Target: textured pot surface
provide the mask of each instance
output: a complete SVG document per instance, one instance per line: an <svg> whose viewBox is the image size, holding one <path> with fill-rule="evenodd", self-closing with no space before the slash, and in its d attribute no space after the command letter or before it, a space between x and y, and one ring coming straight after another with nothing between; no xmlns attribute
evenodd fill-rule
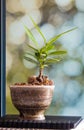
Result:
<svg viewBox="0 0 84 130"><path fill-rule="evenodd" d="M51 103L54 89L54 85L49 86L43 85L39 86L39 85L32 86L32 85L27 86L29 85L11 85L10 88L11 93L12 101L15 107L19 110L20 114L20 117L24 119L33 120L41 120L45 119L44 114L45 110L48 108Z"/></svg>

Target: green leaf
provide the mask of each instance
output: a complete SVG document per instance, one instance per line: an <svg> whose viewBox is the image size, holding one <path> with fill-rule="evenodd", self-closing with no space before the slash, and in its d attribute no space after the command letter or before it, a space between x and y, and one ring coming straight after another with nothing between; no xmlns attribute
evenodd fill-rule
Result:
<svg viewBox="0 0 84 130"><path fill-rule="evenodd" d="M35 60L27 56L24 56L24 59L35 64L37 64L39 63Z"/></svg>
<svg viewBox="0 0 84 130"><path fill-rule="evenodd" d="M59 55L66 54L68 52L66 51L52 51L54 52L50 52L49 55Z"/></svg>
<svg viewBox="0 0 84 130"><path fill-rule="evenodd" d="M37 59L35 55L35 54L32 53L32 54L28 52L25 52L25 54L29 55L35 58L36 59Z"/></svg>
<svg viewBox="0 0 84 130"><path fill-rule="evenodd" d="M46 64L44 64L44 67L48 67L48 65Z"/></svg>
<svg viewBox="0 0 84 130"><path fill-rule="evenodd" d="M39 27L35 22L31 16L30 17L30 18L35 27L44 40L44 43L46 43L46 39Z"/></svg>
<svg viewBox="0 0 84 130"><path fill-rule="evenodd" d="M48 59L47 59L45 63L47 64L51 64L57 62L58 62L62 59L58 58L50 58Z"/></svg>
<svg viewBox="0 0 84 130"><path fill-rule="evenodd" d="M28 44L27 45L28 47L37 52L38 52L38 50L32 46Z"/></svg>
<svg viewBox="0 0 84 130"><path fill-rule="evenodd" d="M34 43L38 48L38 43L29 29L24 25L25 30L30 39L31 39Z"/></svg>
<svg viewBox="0 0 84 130"><path fill-rule="evenodd" d="M71 29L60 34L59 34L51 39L51 40L48 41L47 46L49 46L56 41L58 40L56 39L58 39L65 34L67 34L67 33L72 31L76 29L77 29L77 27L72 29Z"/></svg>
<svg viewBox="0 0 84 130"><path fill-rule="evenodd" d="M54 43L59 38L65 34L67 34L67 33L72 31L76 29L76 28L71 29L62 33L57 35L58 36L55 36L49 40L47 43L46 40L39 27L34 21L31 16L30 18L31 20L36 29L42 37L44 41L45 45L40 49L38 47L39 44L38 43L34 37L31 31L32 30L29 30L25 25L25 28L26 32L29 37L34 43L36 47L34 47L29 44L27 44L27 45L31 51L32 52L28 51L30 52L26 52L26 56L25 54L24 59L30 62L35 64L41 68L43 68L53 63L59 62L61 59L62 61L62 59L61 55L64 54L66 54L66 51L58 50L57 49Z"/></svg>
<svg viewBox="0 0 84 130"><path fill-rule="evenodd" d="M41 52L46 52L47 53L49 51L54 50L52 49L56 50L54 45L53 44L50 46L43 46L45 47L41 48Z"/></svg>

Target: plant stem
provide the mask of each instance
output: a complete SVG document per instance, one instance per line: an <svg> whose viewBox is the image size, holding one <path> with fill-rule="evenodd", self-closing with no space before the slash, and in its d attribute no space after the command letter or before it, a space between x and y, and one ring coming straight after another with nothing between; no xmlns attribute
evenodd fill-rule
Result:
<svg viewBox="0 0 84 130"><path fill-rule="evenodd" d="M39 78L42 78L43 72L43 68L40 67L39 74Z"/></svg>

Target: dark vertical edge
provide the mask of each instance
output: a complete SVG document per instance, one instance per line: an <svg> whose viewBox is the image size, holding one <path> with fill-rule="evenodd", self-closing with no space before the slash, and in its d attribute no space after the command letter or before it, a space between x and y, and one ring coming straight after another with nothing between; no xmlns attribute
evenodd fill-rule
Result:
<svg viewBox="0 0 84 130"><path fill-rule="evenodd" d="M0 55L0 95L1 93L1 53ZM0 14L0 35L1 33L1 12ZM1 94L0 96L0 117L1 115ZM1 0L0 1L0 13L1 11ZM1 43L0 45L0 54L1 52ZM0 36L0 44L1 42L1 34Z"/></svg>
<svg viewBox="0 0 84 130"><path fill-rule="evenodd" d="M5 20L6 16L6 11L5 0L1 0L1 95L0 93L1 97L1 116L4 116L5 115L6 107L6 27L5 29L6 25L5 22L6 24L6 18Z"/></svg>

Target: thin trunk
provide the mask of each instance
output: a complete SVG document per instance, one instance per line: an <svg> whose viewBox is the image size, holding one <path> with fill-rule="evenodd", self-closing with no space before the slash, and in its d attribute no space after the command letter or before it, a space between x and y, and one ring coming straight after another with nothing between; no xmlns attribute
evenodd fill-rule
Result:
<svg viewBox="0 0 84 130"><path fill-rule="evenodd" d="M39 73L39 78L41 78L43 74L43 68L40 68Z"/></svg>

